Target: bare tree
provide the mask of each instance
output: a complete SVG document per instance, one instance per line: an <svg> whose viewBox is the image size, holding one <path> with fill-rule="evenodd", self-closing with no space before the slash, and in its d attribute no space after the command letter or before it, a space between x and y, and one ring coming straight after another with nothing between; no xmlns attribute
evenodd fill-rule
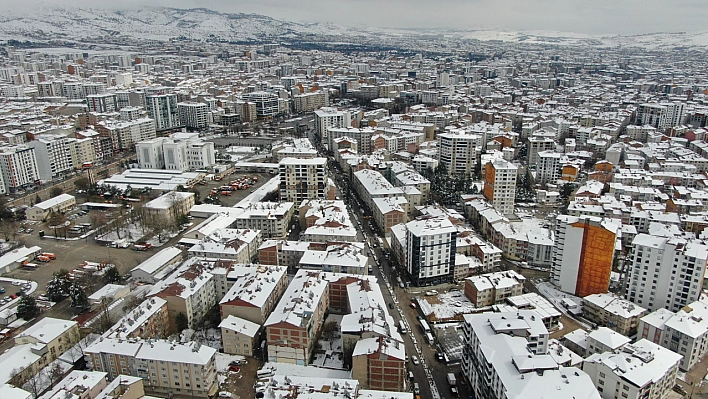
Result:
<svg viewBox="0 0 708 399"><path fill-rule="evenodd" d="M47 367L47 371L46 374L49 380L50 384L50 388L55 385L63 379L65 373L60 364L55 361Z"/></svg>
<svg viewBox="0 0 708 399"><path fill-rule="evenodd" d="M15 221L3 219L0 222L0 233L4 237L5 241L9 241L11 237L13 238L17 236L17 231L19 224Z"/></svg>

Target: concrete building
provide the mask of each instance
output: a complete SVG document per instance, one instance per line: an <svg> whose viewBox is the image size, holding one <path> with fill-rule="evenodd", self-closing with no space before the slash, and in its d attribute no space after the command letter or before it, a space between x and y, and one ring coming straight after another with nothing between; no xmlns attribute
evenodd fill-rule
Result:
<svg viewBox="0 0 708 399"><path fill-rule="evenodd" d="M188 251L191 256L195 256L231 260L240 263L246 264L251 263L256 259L258 249L262 242L262 237L260 231L248 229L238 229L222 228L214 231L198 243L192 246Z"/></svg>
<svg viewBox="0 0 708 399"><path fill-rule="evenodd" d="M174 323L178 314L186 316L189 328L193 328L201 321L217 302L214 277L208 270L208 264L202 263L200 258L195 257L189 259L185 262L166 278L154 284L147 297L155 296L166 300L170 322Z"/></svg>
<svg viewBox="0 0 708 399"><path fill-rule="evenodd" d="M136 338L146 339L167 338L170 332L169 328L168 309L167 300L157 297L152 297L145 300L119 320L107 331L101 336L105 338L121 338L123 339Z"/></svg>
<svg viewBox="0 0 708 399"><path fill-rule="evenodd" d="M517 167L509 162L501 159L496 159L486 165L485 174L485 182L483 192L484 196L492 205L497 210L505 216L512 215L514 210L514 202L516 189Z"/></svg>
<svg viewBox="0 0 708 399"><path fill-rule="evenodd" d="M453 281L455 265L456 243L457 230L448 218L441 217L414 220L403 225L401 229L392 230L392 241L397 241L396 245L403 249L403 259L399 259L400 264L408 274L412 284L417 286L434 285Z"/></svg>
<svg viewBox="0 0 708 399"><path fill-rule="evenodd" d="M128 375L142 378L146 392L156 395L180 394L192 397L205 398L214 396L218 390L215 365L216 349L194 342L185 344L163 340L125 340L114 338L105 338L96 341L84 350L89 367L95 371L102 371L107 373L110 380L122 375Z"/></svg>
<svg viewBox="0 0 708 399"><path fill-rule="evenodd" d="M51 213L64 213L75 208L76 206L76 201L75 197L69 194L60 194L60 195L39 203L27 210L26 215L29 220L40 221L46 220Z"/></svg>
<svg viewBox="0 0 708 399"><path fill-rule="evenodd" d="M560 366L549 353L548 346L549 334L540 317L533 311L521 310L517 312L474 314L464 314L464 333L466 346L463 353L462 366L463 374L468 381L475 398L492 399L514 398L535 399L565 399L569 398L596 399L601 398L591 380L585 372L573 367Z"/></svg>
<svg viewBox="0 0 708 399"><path fill-rule="evenodd" d="M23 345L30 344L32 347L32 352L46 360L46 364L52 362L78 342L80 338L78 324L74 321L46 317L42 319L16 336L15 339L15 345Z"/></svg>
<svg viewBox="0 0 708 399"><path fill-rule="evenodd" d="M174 246L170 246L160 250L152 256L131 270L131 278L139 282L153 284L160 280L174 270L182 260L182 250Z"/></svg>
<svg viewBox="0 0 708 399"><path fill-rule="evenodd" d="M641 318L638 330L637 339L645 338L682 356L679 367L683 371L687 371L694 367L708 352L708 304L704 301L696 301L684 307L675 313L665 309L661 308Z"/></svg>
<svg viewBox="0 0 708 399"><path fill-rule="evenodd" d="M583 297L594 294L606 293L609 286L611 269L614 258L614 252L619 225L616 221L609 219L603 219L588 216L582 217L559 215L556 220L556 243L553 254L553 262L551 272L551 281L563 291Z"/></svg>
<svg viewBox="0 0 708 399"><path fill-rule="evenodd" d="M329 143L328 134L330 128L346 128L351 127L351 116L350 111L333 108L322 108L315 111L315 132L322 142L323 143Z"/></svg>
<svg viewBox="0 0 708 399"><path fill-rule="evenodd" d="M181 102L177 103L177 107L181 124L190 129L203 129L207 127L209 123L209 110L207 104L198 102Z"/></svg>
<svg viewBox="0 0 708 399"><path fill-rule="evenodd" d="M156 138L142 141L136 144L136 151L139 167L147 169L156 169L179 170L183 171L208 169L216 165L215 156L214 143L204 141L195 133L177 133L168 138Z"/></svg>
<svg viewBox="0 0 708 399"><path fill-rule="evenodd" d="M191 192L184 192L172 191L157 198L147 203L143 206L144 216L145 220L157 221L158 219L164 223L175 223L177 217L184 215L188 215L190 209L195 203L195 195Z"/></svg>
<svg viewBox="0 0 708 399"><path fill-rule="evenodd" d="M598 325L607 327L625 336L632 336L636 334L640 319L649 312L640 306L634 304L611 293L599 293L587 296L583 298L583 315L590 321Z"/></svg>
<svg viewBox="0 0 708 399"><path fill-rule="evenodd" d="M438 161L446 165L448 174L452 175L463 174L473 174L477 165L480 160L480 156L483 146L483 136L476 134L470 134L463 132L450 132L437 135L439 143Z"/></svg>
<svg viewBox="0 0 708 399"><path fill-rule="evenodd" d="M677 377L678 367L681 356L647 340L643 339L633 344L627 344L618 352L607 352L591 355L585 359L581 369L589 375L602 398L607 399L613 399L619 397L631 399L658 399L665 398L671 393Z"/></svg>
<svg viewBox="0 0 708 399"><path fill-rule="evenodd" d="M14 193L21 189L27 188L33 185L40 180L40 176L37 162L35 149L31 147L21 145L8 148L0 148L0 166L2 189L0 194L9 193Z"/></svg>
<svg viewBox="0 0 708 399"><path fill-rule="evenodd" d="M523 285L526 278L512 270L509 271L497 272L470 277L465 280L465 285L464 289L466 297L479 308L504 302L507 298L523 294Z"/></svg>
<svg viewBox="0 0 708 399"><path fill-rule="evenodd" d="M287 237L290 222L293 217L295 209L295 203L291 202L258 202L250 203L242 208L243 212L236 215L236 219L233 226L239 229L246 229L259 230L264 238L274 238L278 239Z"/></svg>
<svg viewBox="0 0 708 399"><path fill-rule="evenodd" d="M89 112L104 113L109 113L118 111L119 109L115 93L103 93L101 94L94 94L86 96L86 100L88 107Z"/></svg>
<svg viewBox="0 0 708 399"><path fill-rule="evenodd" d="M150 95L146 96L146 107L149 117L155 121L155 125L156 131L161 131L173 129L180 127L179 113L177 103L177 96L174 94L162 94L160 95Z"/></svg>
<svg viewBox="0 0 708 399"><path fill-rule="evenodd" d="M387 341L383 336L374 338L369 338L358 341L352 354L352 378L358 380L361 387L370 389L386 391L405 391L407 376L405 364L406 358L403 344L395 341Z"/></svg>
<svg viewBox="0 0 708 399"><path fill-rule="evenodd" d="M708 246L703 245L701 241L688 240L681 238L669 238L645 234L638 234L632 242L632 248L626 263L627 267L627 289L626 298L635 303L652 311L660 308L664 308L675 312L694 301L698 300L702 287L701 282L703 278L708 260Z"/></svg>
<svg viewBox="0 0 708 399"><path fill-rule="evenodd" d="M260 330L261 326L248 320L229 315L220 322L219 327L221 331L222 342L224 353L246 356L253 356L257 343L258 334Z"/></svg>
<svg viewBox="0 0 708 399"><path fill-rule="evenodd" d="M60 175L69 172L73 170L73 163L71 155L71 147L69 139L65 136L48 134L45 134L36 136L36 139L27 143L28 146L34 149L36 160L37 169L40 179L47 182Z"/></svg>
<svg viewBox="0 0 708 399"><path fill-rule="evenodd" d="M292 158L285 158L279 162L280 185L279 189L281 201L293 202L299 205L303 200L310 199L326 199L327 191L327 158L302 159Z"/></svg>
<svg viewBox="0 0 708 399"><path fill-rule="evenodd" d="M217 292L221 298L219 305L222 319L232 316L260 325L264 324L280 299L287 286L287 268L282 266L232 264L222 267L213 268ZM223 295L222 292L229 284L231 285Z"/></svg>

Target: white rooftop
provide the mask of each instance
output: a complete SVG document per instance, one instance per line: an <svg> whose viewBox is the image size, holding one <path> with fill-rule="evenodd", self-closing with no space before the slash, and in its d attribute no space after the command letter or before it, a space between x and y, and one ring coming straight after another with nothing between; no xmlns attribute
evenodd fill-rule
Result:
<svg viewBox="0 0 708 399"><path fill-rule="evenodd" d="M256 336L261 326L260 325L244 319L231 315L230 315L225 319L220 322L219 328L224 328L252 338Z"/></svg>

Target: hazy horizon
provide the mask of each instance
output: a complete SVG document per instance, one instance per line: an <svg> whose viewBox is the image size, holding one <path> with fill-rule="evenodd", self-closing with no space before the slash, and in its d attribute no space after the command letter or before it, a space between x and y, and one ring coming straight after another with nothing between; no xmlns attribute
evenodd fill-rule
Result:
<svg viewBox="0 0 708 399"><path fill-rule="evenodd" d="M594 35L620 34L627 35L661 32L694 32L707 30L703 24L708 18L708 3L691 0L677 0L668 4L655 0L629 0L621 2L606 0L583 1L577 0L508 0L504 2L489 0L442 0L435 2L416 0L390 0L382 3L374 0L303 0L296 2L277 0L262 0L257 2L238 0L209 0L205 1L185 0L149 0L145 1L125 0L118 5L106 6L87 0L29 0L21 3L0 0L0 6L7 10L31 12L53 7L83 7L124 10L156 6L180 8L206 8L223 12L260 14L282 20L305 23L316 22L329 22L343 25L400 28L436 28L519 31L555 31Z"/></svg>

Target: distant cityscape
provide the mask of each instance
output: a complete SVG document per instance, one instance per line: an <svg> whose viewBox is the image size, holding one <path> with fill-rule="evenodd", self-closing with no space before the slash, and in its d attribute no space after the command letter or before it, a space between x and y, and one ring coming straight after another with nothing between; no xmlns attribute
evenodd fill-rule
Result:
<svg viewBox="0 0 708 399"><path fill-rule="evenodd" d="M0 17L0 302L0 399L303 398L393 399L448 398L491 399L652 399L708 397L708 281L704 280L708 258L708 78L701 34L653 34L622 37L520 32L405 30L294 23L257 15L165 8L117 12L58 8L33 15Z"/></svg>

